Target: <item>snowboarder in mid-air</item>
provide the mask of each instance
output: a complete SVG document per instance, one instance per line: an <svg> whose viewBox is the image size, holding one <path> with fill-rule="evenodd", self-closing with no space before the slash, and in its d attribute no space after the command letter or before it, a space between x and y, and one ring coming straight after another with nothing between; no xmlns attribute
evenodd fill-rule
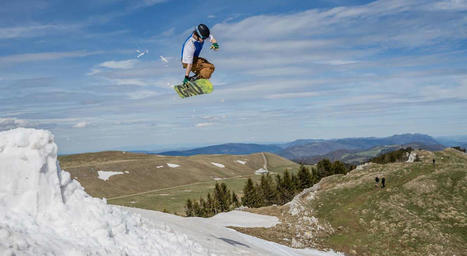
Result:
<svg viewBox="0 0 467 256"><path fill-rule="evenodd" d="M175 85L174 88L178 95L182 98L211 93L213 90L213 84L208 80L211 76L215 69L214 65L205 59L200 57L199 56L204 44L205 40L209 39L212 44L211 49L216 50L220 49L217 41L210 32L208 27L200 23L185 41L182 47L181 56L181 60L183 68L186 69L185 76L182 84ZM192 72L196 75L190 77L190 72Z"/></svg>
<svg viewBox="0 0 467 256"><path fill-rule="evenodd" d="M216 39L214 37L210 32L209 28L204 24L199 24L192 33L185 41L182 47L181 57L181 61L184 69L186 69L185 76L183 81L183 85L186 85L189 81L193 81L197 79L209 79L214 71L215 69L214 65L205 59L200 57L199 56L204 44L205 40L209 39L212 44L210 49L218 50L219 46ZM190 77L190 72L196 74L192 77Z"/></svg>

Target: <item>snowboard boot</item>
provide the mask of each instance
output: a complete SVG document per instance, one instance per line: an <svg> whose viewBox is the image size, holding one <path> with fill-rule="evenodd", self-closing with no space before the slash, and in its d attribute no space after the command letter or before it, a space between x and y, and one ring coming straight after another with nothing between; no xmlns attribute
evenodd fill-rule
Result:
<svg viewBox="0 0 467 256"><path fill-rule="evenodd" d="M199 79L198 75L194 75L191 77L189 77L189 81L192 82L193 82Z"/></svg>

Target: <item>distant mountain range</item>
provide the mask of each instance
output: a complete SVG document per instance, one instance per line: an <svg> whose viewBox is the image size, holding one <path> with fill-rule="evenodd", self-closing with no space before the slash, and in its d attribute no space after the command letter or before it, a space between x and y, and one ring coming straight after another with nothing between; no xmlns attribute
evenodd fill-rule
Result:
<svg viewBox="0 0 467 256"><path fill-rule="evenodd" d="M181 151L170 151L158 153L162 155L173 156L188 156L202 154L221 154L242 155L255 153L262 152L266 152L275 153L280 152L283 148L277 145L248 144L244 143L228 143L226 144L216 145L204 147Z"/></svg>
<svg viewBox="0 0 467 256"><path fill-rule="evenodd" d="M197 148L180 151L171 151L156 153L161 155L176 156L188 156L202 154L230 154L237 155L250 154L260 152L268 152L277 154L288 159L293 160L298 162L313 163L325 158L344 161L348 163L358 163L366 160L379 154L388 152L403 147L410 147L431 150L440 150L446 147L430 136L422 134L402 134L388 137L378 138L374 137L333 139L326 140L322 139L303 139L281 144L272 144L268 145L264 144L230 143Z"/></svg>
<svg viewBox="0 0 467 256"><path fill-rule="evenodd" d="M436 140L442 144L447 147L450 147L459 146L463 148L467 148L467 135L459 135L457 136L449 136L435 137Z"/></svg>

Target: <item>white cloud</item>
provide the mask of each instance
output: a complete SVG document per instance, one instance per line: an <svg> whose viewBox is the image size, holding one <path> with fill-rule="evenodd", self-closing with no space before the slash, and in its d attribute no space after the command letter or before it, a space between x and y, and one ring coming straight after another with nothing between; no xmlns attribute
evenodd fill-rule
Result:
<svg viewBox="0 0 467 256"><path fill-rule="evenodd" d="M25 120L14 118L0 118L0 130L7 130L16 128L21 127L25 127L29 125L29 122Z"/></svg>
<svg viewBox="0 0 467 256"><path fill-rule="evenodd" d="M430 10L448 10L463 11L467 10L467 1L463 0L448 0L444 1L440 1L436 2L431 5L428 5L427 9Z"/></svg>
<svg viewBox="0 0 467 256"><path fill-rule="evenodd" d="M151 83L138 79L110 79L111 82L116 84L119 85L128 85L145 86L150 85Z"/></svg>
<svg viewBox="0 0 467 256"><path fill-rule="evenodd" d="M326 61L316 62L319 63L331 65L344 65L357 63L357 61L347 60L328 60Z"/></svg>
<svg viewBox="0 0 467 256"><path fill-rule="evenodd" d="M137 1L133 1L136 2L134 8L141 8L148 7L165 2L168 0L139 0Z"/></svg>
<svg viewBox="0 0 467 256"><path fill-rule="evenodd" d="M161 33L161 36L164 37L169 37L174 35L175 29L174 27L171 28Z"/></svg>
<svg viewBox="0 0 467 256"><path fill-rule="evenodd" d="M129 93L128 96L131 98L129 99L135 100L142 99L158 95L158 93L153 91L145 90L141 91L137 91Z"/></svg>
<svg viewBox="0 0 467 256"><path fill-rule="evenodd" d="M130 69L134 67L138 62L137 60L129 59L131 60L115 61L107 61L99 64L98 66L113 69Z"/></svg>
<svg viewBox="0 0 467 256"><path fill-rule="evenodd" d="M339 7L331 9L314 9L286 15L263 15L250 17L235 23L223 23L215 25L212 30L223 46L224 56L220 61L228 68L232 67L236 68L243 67L251 71L252 67L278 66L293 65L305 65L309 62L328 65L338 65L353 64L372 55L400 48L412 48L435 45L441 42L449 44L453 40L461 40L466 37L466 32L458 29L467 25L467 21L460 12L449 15L441 15L439 19L432 18L435 13L425 11L421 8L433 5L426 1L394 1L384 0L358 6Z"/></svg>
<svg viewBox="0 0 467 256"><path fill-rule="evenodd" d="M206 122L202 123L198 123L194 126L197 127L205 127L214 125L216 123L209 122Z"/></svg>
<svg viewBox="0 0 467 256"><path fill-rule="evenodd" d="M30 25L11 27L6 27L0 28L0 39L5 39L24 38L47 35L58 32L64 32L79 28L81 26L76 24L67 25L43 24L37 25Z"/></svg>
<svg viewBox="0 0 467 256"><path fill-rule="evenodd" d="M311 97L318 96L321 94L314 92L297 92L295 93L289 93L273 94L265 96L265 98L269 99L273 99L290 98L294 98Z"/></svg>
<svg viewBox="0 0 467 256"><path fill-rule="evenodd" d="M85 74L89 76L90 76L98 74L102 72L100 69L96 69L94 68L89 72Z"/></svg>
<svg viewBox="0 0 467 256"><path fill-rule="evenodd" d="M89 123L85 121L81 121L83 122L80 122L74 125L73 128L84 128L88 126L89 124Z"/></svg>
<svg viewBox="0 0 467 256"><path fill-rule="evenodd" d="M8 64L28 62L39 61L46 61L67 58L82 57L99 54L103 53L99 51L95 52L79 51L73 51L69 52L52 52L32 53L12 55L0 57L0 64Z"/></svg>

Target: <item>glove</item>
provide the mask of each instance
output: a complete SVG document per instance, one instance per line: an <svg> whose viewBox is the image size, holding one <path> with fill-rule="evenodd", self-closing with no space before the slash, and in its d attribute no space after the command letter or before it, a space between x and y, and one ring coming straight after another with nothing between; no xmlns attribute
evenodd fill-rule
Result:
<svg viewBox="0 0 467 256"><path fill-rule="evenodd" d="M210 48L211 49L216 51L219 50L219 44L217 43L213 43Z"/></svg>
<svg viewBox="0 0 467 256"><path fill-rule="evenodd" d="M189 81L189 76L185 76L184 80L183 81L183 85L187 84L190 80Z"/></svg>

